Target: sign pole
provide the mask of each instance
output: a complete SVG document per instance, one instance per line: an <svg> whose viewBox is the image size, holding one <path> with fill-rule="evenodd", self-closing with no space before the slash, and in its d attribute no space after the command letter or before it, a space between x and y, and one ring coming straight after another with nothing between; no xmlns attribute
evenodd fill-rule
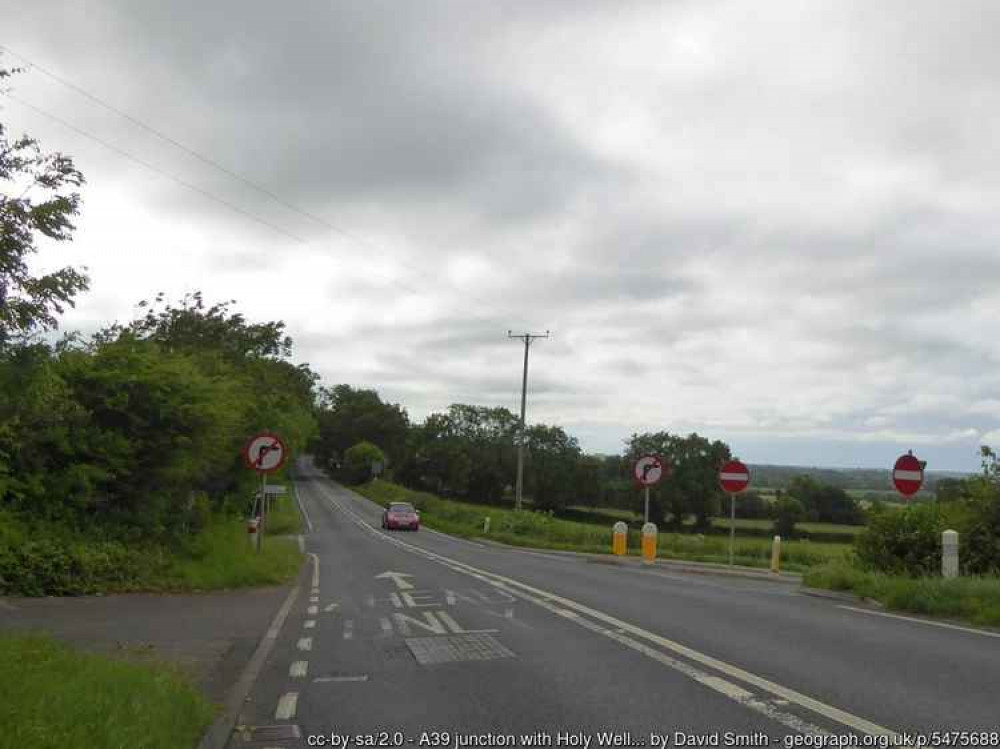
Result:
<svg viewBox="0 0 1000 749"><path fill-rule="evenodd" d="M258 527L258 543L257 550L260 554L262 547L262 541L266 519L266 474L260 472L260 500L259 504L260 520Z"/></svg>
<svg viewBox="0 0 1000 749"><path fill-rule="evenodd" d="M645 488L644 515L644 523L649 523L649 511L650 489L648 485Z"/></svg>
<svg viewBox="0 0 1000 749"><path fill-rule="evenodd" d="M730 524L729 555L729 566L733 566L734 562L734 551L735 529L735 494L730 494L731 503Z"/></svg>

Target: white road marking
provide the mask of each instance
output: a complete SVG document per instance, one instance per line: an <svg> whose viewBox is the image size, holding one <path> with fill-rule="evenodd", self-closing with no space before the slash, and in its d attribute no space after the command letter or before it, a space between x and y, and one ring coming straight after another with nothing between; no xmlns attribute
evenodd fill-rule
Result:
<svg viewBox="0 0 1000 749"><path fill-rule="evenodd" d="M305 620L303 625L305 629L310 629L315 628L316 622L316 621L311 619L309 620Z"/></svg>
<svg viewBox="0 0 1000 749"><path fill-rule="evenodd" d="M309 602L312 604L318 604L319 602L319 597L314 595L310 597Z"/></svg>
<svg viewBox="0 0 1000 749"><path fill-rule="evenodd" d="M902 736L889 729L793 690L723 661L566 598L552 594L510 578L483 570L389 536L369 526L360 515L340 503L326 487L319 488L333 507L351 516L356 524L376 537L475 578L502 588L515 595L545 607L550 606L545 601L557 602L562 606L607 624L621 632L625 632L654 643L658 646L727 675L731 678L756 687L773 695L855 730L869 734L887 736L900 741ZM663 662L701 682L691 671L711 679L686 663L678 661L631 638L578 617L572 620L588 628L597 627L597 631L643 652L656 660ZM745 700L738 702L787 724L797 724L796 730L812 733L828 734L825 730L804 722L792 715L777 715L770 701Z"/></svg>
<svg viewBox="0 0 1000 749"><path fill-rule="evenodd" d="M307 676L308 666L308 661L296 661L291 664L289 672L289 676L293 678L301 678Z"/></svg>
<svg viewBox="0 0 1000 749"><path fill-rule="evenodd" d="M298 639L297 646L298 650L303 651L312 651L312 637L306 637Z"/></svg>
<svg viewBox="0 0 1000 749"><path fill-rule="evenodd" d="M303 535L299 534L297 538L300 554L305 552L305 540Z"/></svg>
<svg viewBox="0 0 1000 749"><path fill-rule="evenodd" d="M373 576L377 579L391 579L397 586L399 590L411 590L415 587L404 578L413 577L413 575L405 573L401 573L392 571L387 571L380 574Z"/></svg>
<svg viewBox="0 0 1000 749"><path fill-rule="evenodd" d="M380 624L382 631L383 636L391 636L393 633L393 627L391 621L387 617L383 616L380 619Z"/></svg>
<svg viewBox="0 0 1000 749"><path fill-rule="evenodd" d="M307 614L310 615L317 615L318 613L318 606L316 605L310 605L307 609Z"/></svg>
<svg viewBox="0 0 1000 749"><path fill-rule="evenodd" d="M310 553L309 556L313 558L314 562L314 566L312 580L312 587L314 590L318 590L320 586L320 573L319 568L318 557L315 553Z"/></svg>
<svg viewBox="0 0 1000 749"><path fill-rule="evenodd" d="M289 720L294 718L296 714L297 706L298 693L294 692L289 692L280 697L275 714L275 720Z"/></svg>
<svg viewBox="0 0 1000 749"><path fill-rule="evenodd" d="M972 634L996 638L1000 638L1000 633L982 630L941 622L932 621L919 618L881 612L845 605L838 605L837 607L843 609L871 615L901 620L960 631Z"/></svg>
<svg viewBox="0 0 1000 749"><path fill-rule="evenodd" d="M345 682L364 682L368 681L368 674L363 675L345 676L317 677L313 679L313 683Z"/></svg>
<svg viewBox="0 0 1000 749"><path fill-rule="evenodd" d="M308 514L305 509L297 490L296 486L293 481L293 492L295 495L298 506L307 524L309 531L313 532L314 528L313 524Z"/></svg>
<svg viewBox="0 0 1000 749"><path fill-rule="evenodd" d="M353 620L345 620L344 625L343 635L343 639L348 640L353 639L354 634L353 630L354 624Z"/></svg>
<svg viewBox="0 0 1000 749"><path fill-rule="evenodd" d="M339 604L335 603L331 603L324 608L324 612L331 612L335 610L338 606Z"/></svg>

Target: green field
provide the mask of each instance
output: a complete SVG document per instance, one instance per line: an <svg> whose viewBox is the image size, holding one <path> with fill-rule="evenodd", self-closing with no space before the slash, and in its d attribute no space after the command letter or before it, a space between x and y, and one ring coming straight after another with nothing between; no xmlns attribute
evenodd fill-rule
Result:
<svg viewBox="0 0 1000 749"><path fill-rule="evenodd" d="M214 717L214 707L171 667L160 665L131 663L107 657L80 653L48 637L0 635L0 739L0 749L61 749L68 747L151 749L191 749Z"/></svg>
<svg viewBox="0 0 1000 749"><path fill-rule="evenodd" d="M391 501L409 501L421 511L422 521L431 528L462 537L482 537L516 546L598 553L611 553L611 527L558 518L546 513L527 511L517 513L507 508L478 505L444 499L428 493L413 491L399 485L379 480L354 489L382 506ZM712 562L728 562L728 539L725 535L661 532L659 536L658 556L665 558ZM851 550L851 544L789 541L782 544L782 569L800 571L841 559ZM735 560L737 564L766 568L770 565L771 539L736 535ZM638 555L639 533L634 529L629 532L629 552ZM491 527L489 534L483 532L485 517L490 517Z"/></svg>

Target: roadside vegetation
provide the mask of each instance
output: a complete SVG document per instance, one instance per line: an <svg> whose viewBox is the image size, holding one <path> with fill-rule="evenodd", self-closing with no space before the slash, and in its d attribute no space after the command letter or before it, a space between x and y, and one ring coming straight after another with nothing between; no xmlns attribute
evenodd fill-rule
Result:
<svg viewBox="0 0 1000 749"><path fill-rule="evenodd" d="M411 502L421 513L421 521L431 528L466 538L482 538L515 546L592 553L611 553L611 526L563 519L548 511L515 511L508 508L467 503L441 498L429 493L416 491L387 481L376 480L353 487L361 494L382 505L395 501ZM658 553L661 558L711 562L728 562L728 538L724 535L660 532ZM849 544L817 543L806 541L791 541L782 544L783 568L799 571L846 557L851 548ZM742 565L765 568L770 565L771 543L767 539L738 537L735 546L735 561ZM634 526L629 533L629 552L635 556L639 553L640 533ZM484 521L490 517L490 532L484 531Z"/></svg>
<svg viewBox="0 0 1000 749"><path fill-rule="evenodd" d="M0 595L63 595L104 591L188 589L279 582L295 570L288 544L274 544L267 559L251 557L240 517L246 516L253 489L252 473L243 465L239 454L249 435L266 428L280 433L294 455L315 434L314 389L317 376L306 366L291 363L292 343L281 322L252 322L232 310L232 302L209 304L197 291L172 304L161 296L139 303L139 318L111 323L87 338L71 333L55 338L59 314L89 287L87 274L71 267L36 276L33 257L44 243L70 241L85 179L65 154L46 154L31 137L11 137L0 122L0 183L17 186L0 194ZM0 82L12 73L0 68Z"/></svg>
<svg viewBox="0 0 1000 749"><path fill-rule="evenodd" d="M174 669L166 665L133 663L117 658L81 653L48 637L0 635L0 661L4 677L0 681L0 749L61 749L65 747L131 747L137 749L191 749L214 717L214 707Z"/></svg>

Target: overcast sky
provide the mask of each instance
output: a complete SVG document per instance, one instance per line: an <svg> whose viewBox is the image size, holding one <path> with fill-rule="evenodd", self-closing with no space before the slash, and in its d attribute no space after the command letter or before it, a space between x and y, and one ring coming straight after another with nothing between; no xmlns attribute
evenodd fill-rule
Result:
<svg viewBox="0 0 1000 749"><path fill-rule="evenodd" d="M88 180L75 242L44 249L41 266L88 265L93 285L63 324L84 331L133 316L135 303L162 290L174 298L200 288L211 300L235 298L250 317L286 320L299 360L309 362L327 382L372 386L418 419L455 401L519 408L521 350L506 330L553 331L532 347L528 420L561 424L590 450L616 453L629 433L651 429L700 433L729 442L736 454L751 462L882 467L910 447L934 469L976 469L979 443L1000 444L997 320L1000 309L1000 86L1000 4L993 2L538 2L412 2L104 1L0 0L0 44L276 195L284 205L33 69L13 80L14 95L258 219L157 174L14 100L0 101L3 123L73 156Z"/></svg>

